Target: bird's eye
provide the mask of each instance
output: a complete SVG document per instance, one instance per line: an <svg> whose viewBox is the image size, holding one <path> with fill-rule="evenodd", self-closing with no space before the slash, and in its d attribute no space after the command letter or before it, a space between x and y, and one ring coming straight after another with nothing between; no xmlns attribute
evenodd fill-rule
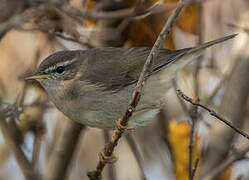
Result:
<svg viewBox="0 0 249 180"><path fill-rule="evenodd" d="M56 73L61 74L65 71L65 67L62 66L58 66L56 69Z"/></svg>

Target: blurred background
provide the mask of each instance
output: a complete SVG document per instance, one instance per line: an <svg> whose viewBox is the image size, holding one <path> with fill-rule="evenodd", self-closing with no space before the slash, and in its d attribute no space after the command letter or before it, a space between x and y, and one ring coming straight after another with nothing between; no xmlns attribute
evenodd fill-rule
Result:
<svg viewBox="0 0 249 180"><path fill-rule="evenodd" d="M24 81L24 77L34 72L41 61L49 55L60 50L84 49L105 46L128 47L145 46L152 47L166 20L177 4L178 0L42 0L0 0L0 130L0 179L16 180L23 179L49 179L53 180L70 179L88 179L87 172L95 169L98 161L98 154L109 140L112 132L93 128L84 127L69 120L56 109L38 83ZM238 134L206 112L200 109L192 116L194 107L184 101L175 94L178 86L185 94L194 99L199 99L201 103L214 110L220 115L244 131L249 133L249 113L248 109L249 79L249 0L188 0L169 36L164 41L164 48L177 49L189 47L233 33L240 33L235 39L225 42L207 50L204 55L179 72L176 78L172 83L172 89L165 94L166 103L162 112L153 120L149 126L138 128L122 138L115 151L118 160L115 164L107 165L103 173L103 180L132 180L136 179L159 180L182 180L189 179L189 163L194 167L197 159L199 160L194 179L241 180L249 180L248 140ZM190 159L189 151L191 128L194 132L192 154Z"/></svg>

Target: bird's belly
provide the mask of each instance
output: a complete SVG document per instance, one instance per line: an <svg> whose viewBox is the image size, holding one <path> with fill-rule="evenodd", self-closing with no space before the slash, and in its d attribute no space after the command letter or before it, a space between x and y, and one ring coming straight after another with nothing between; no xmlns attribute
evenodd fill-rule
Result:
<svg viewBox="0 0 249 180"><path fill-rule="evenodd" d="M80 123L88 126L109 129L113 129L115 126L115 120L119 119L124 114L131 99L135 84L134 84L114 93L108 94L102 94L100 91L90 97L77 98L78 103L72 102L72 103L68 100L62 103L57 104L58 109L60 109L67 116L72 120L76 121ZM152 106L158 106L161 104L161 100L167 90L171 85L170 81L173 77L163 75L163 73L159 72L156 74L151 76L146 82L144 87L142 91L142 95L138 104L137 109L143 109ZM132 117L129 124L132 126L141 126L145 124L150 119L159 112L158 109L153 109L143 112L138 116Z"/></svg>
<svg viewBox="0 0 249 180"><path fill-rule="evenodd" d="M80 123L88 126L109 129L113 129L115 126L115 120L123 116L126 110L131 99L132 93L134 89L134 85L133 87L128 87L125 89L112 94L102 96L98 97L94 97L88 107L79 111L80 113L71 113L74 117L70 118ZM148 110L144 111L138 115L133 116L130 120L129 125L133 127L137 126L141 126L147 124L146 122L154 116L159 112L158 108L154 108L150 109L148 108ZM158 93L151 98L151 92L147 94L143 93L136 109L138 110L142 109L146 109L148 107L155 106L159 107L161 103ZM154 98L157 97L157 99Z"/></svg>

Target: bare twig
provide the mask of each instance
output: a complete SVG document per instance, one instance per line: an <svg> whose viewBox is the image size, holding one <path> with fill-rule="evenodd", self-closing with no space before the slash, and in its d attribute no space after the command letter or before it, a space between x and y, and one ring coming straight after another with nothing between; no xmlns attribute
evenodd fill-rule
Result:
<svg viewBox="0 0 249 180"><path fill-rule="evenodd" d="M207 98L203 104L207 105L211 105L210 104L216 96L220 89L224 86L225 82L229 79L229 77L225 75L226 76L222 79L220 81L216 86L211 94L208 98L208 100Z"/></svg>
<svg viewBox="0 0 249 180"><path fill-rule="evenodd" d="M248 134L244 132L240 129L236 127L230 122L221 117L213 110L212 110L205 106L201 104L196 102L192 99L184 94L183 93L178 87L177 91L179 96L181 97L188 102L196 106L198 106L205 110L209 112L209 114L215 117L219 120L226 124L227 125L235 131L246 138L249 139L249 135Z"/></svg>
<svg viewBox="0 0 249 180"><path fill-rule="evenodd" d="M85 41L85 42L79 39L80 38L77 39L73 37L68 37L60 33L56 33L56 32L52 35L54 35L62 39L78 43L82 45L87 47L88 48L92 48L93 46L87 41Z"/></svg>
<svg viewBox="0 0 249 180"><path fill-rule="evenodd" d="M18 27L15 29L23 31L39 31L47 34L51 36L60 38L64 40L71 41L79 44L83 46L86 46L88 48L92 48L93 46L89 43L87 42L90 40L83 41L79 38L74 37L71 35L68 36L63 34L64 33L54 32L56 31L49 29L45 29L43 26L43 29L39 27L35 28L28 28Z"/></svg>
<svg viewBox="0 0 249 180"><path fill-rule="evenodd" d="M167 8L165 7L158 8L159 4L157 3L154 5L146 9L141 7L139 8L127 8L125 9L108 12L99 12L94 10L90 11L86 11L72 8L66 3L56 4L49 2L44 2L46 3L41 3L41 5L34 7L32 7L21 13L19 13L11 17L6 21L5 22L1 22L0 27L0 34L1 36L11 29L13 28L17 28L21 26L25 23L27 22L34 17L40 14L44 14L45 10L51 8L58 9L71 16L75 18L76 19L82 17L82 18L98 20L101 19L120 19L137 16L141 15L150 14L153 12L156 13L161 12L166 10L164 9L174 8L175 5Z"/></svg>
<svg viewBox="0 0 249 180"><path fill-rule="evenodd" d="M191 124L190 134L189 141L189 152L188 169L188 175L189 180L192 180L193 178L194 168L192 168L193 159L193 155L194 137L194 132L196 124L198 112L198 110L197 106L193 106L189 111L185 103L180 97L181 96L177 96L178 99L185 114L189 117L191 121L189 121ZM176 88L177 87L175 79L173 82L173 86ZM200 101L197 98L196 102Z"/></svg>
<svg viewBox="0 0 249 180"><path fill-rule="evenodd" d="M195 163L191 173L191 178L194 179L195 174L199 163L199 159L198 157L195 161Z"/></svg>
<svg viewBox="0 0 249 180"><path fill-rule="evenodd" d="M137 18L142 16L145 17L151 14L158 13L169 9L173 9L176 5L175 3L170 6L164 6L158 3L155 3L155 4L148 8L141 7L141 4L138 8L137 6L131 8L127 8L119 10L110 11L110 12L104 11L106 12L101 12L93 10L89 11L90 10L82 10L71 8L67 6L65 6L61 7L62 10L67 13L71 15L80 17L88 19L98 20L105 19L118 19L133 18Z"/></svg>
<svg viewBox="0 0 249 180"><path fill-rule="evenodd" d="M5 112L7 111L1 111L0 113L0 117L2 118L0 121L0 127L4 138L10 147L13 152L17 162L20 167L21 171L22 169L23 174L27 180L39 179L39 176L35 171L32 165L28 160L25 155L18 143L15 141L15 137L14 133L10 128L6 121L5 120L6 116ZM15 106L14 104L13 106Z"/></svg>
<svg viewBox="0 0 249 180"><path fill-rule="evenodd" d="M159 2L154 4L151 7L145 8L140 5L130 8L126 8L124 9L107 12L101 12L94 10L90 11L84 10L74 9L67 6L63 6L62 9L63 10L69 14L80 17L88 19L98 20L105 19L126 19L128 18L139 19L147 17L149 15L162 12L168 10L170 10L177 7L177 3L170 3L166 5L164 5ZM206 0L189 0L191 1L186 1L182 3L186 5L199 3L204 1Z"/></svg>
<svg viewBox="0 0 249 180"><path fill-rule="evenodd" d="M194 85L195 93L196 97L199 97L199 79L200 65L201 61L200 61L203 57L203 55L202 55L198 57L196 63L195 63L194 80ZM202 3L199 3L198 13L198 17L199 21L197 24L198 28L197 26L198 36L198 45L201 45L203 42L203 34L202 30L203 30L202 26L203 24L202 19L203 21L202 13L203 15L202 11L203 11Z"/></svg>
<svg viewBox="0 0 249 180"><path fill-rule="evenodd" d="M189 114L188 108L185 102L181 100L182 99L178 96L176 90L175 93L177 97L181 107L184 113L188 118L188 122L191 123L190 119L191 120L190 112ZM177 83L175 79L172 81L172 83L174 88L177 89L178 85L177 87Z"/></svg>
<svg viewBox="0 0 249 180"><path fill-rule="evenodd" d="M146 178L144 171L143 165L142 163L142 159L140 154L136 143L133 137L129 134L128 134L125 136L128 144L129 145L132 152L134 156L134 157L136 160L141 172L142 177L140 178L143 180L147 179Z"/></svg>
<svg viewBox="0 0 249 180"><path fill-rule="evenodd" d="M63 131L62 134L57 141L56 145L52 153L50 161L45 173L43 179L50 180L61 180L65 178L67 171L68 168L77 144L80 136L80 134L84 128L84 126L70 120L68 120L66 126Z"/></svg>
<svg viewBox="0 0 249 180"><path fill-rule="evenodd" d="M195 174L195 170L192 169L193 157L193 152L194 136L194 132L197 119L198 108L196 105L193 109L192 114L190 111L190 116L192 120L191 131L190 135L189 154L189 180L193 180L194 174ZM199 81L200 65L201 61L200 61L203 57L203 55L202 55L198 57L198 58L195 65L194 80L195 97L199 97ZM198 14L199 19L198 26L198 45L202 44L203 40L202 24L202 3L199 3ZM196 169L199 161L198 159L194 162L196 162L194 169ZM199 100L195 101L198 102L198 101Z"/></svg>
<svg viewBox="0 0 249 180"><path fill-rule="evenodd" d="M38 118L40 119L37 119L35 126L34 133L35 137L34 142L32 156L32 161L31 161L33 166L36 170L38 166L40 151L41 147L41 142L42 136L44 133L44 126L42 121L42 117Z"/></svg>
<svg viewBox="0 0 249 180"><path fill-rule="evenodd" d="M225 73L220 81L216 86L211 94L208 98L208 99L205 100L203 104L206 106L210 105L213 100L216 96L219 91L224 85L228 80L230 80L232 75L233 75L236 68L238 64L239 63L235 63L231 68L231 70L227 73Z"/></svg>
<svg viewBox="0 0 249 180"><path fill-rule="evenodd" d="M19 27L32 18L38 13L40 13L34 9L31 8L25 11L20 14L15 15L10 18L9 20L0 24L0 34L4 34L8 31L13 28Z"/></svg>
<svg viewBox="0 0 249 180"><path fill-rule="evenodd" d="M190 114L192 122L190 133L189 151L189 160L188 164L189 162L188 168L189 180L193 180L193 176L192 174L193 170L192 166L193 160L193 154L194 138L194 132L197 119L197 116L198 106L194 106L192 110L192 112L190 112ZM195 101L198 102L198 101L199 100Z"/></svg>
<svg viewBox="0 0 249 180"><path fill-rule="evenodd" d="M248 58L247 52L244 52L244 50L236 52L234 63L235 69L231 71L233 71L232 75L226 85L225 88L221 103L219 105L219 111L226 116L226 119L234 126L241 129L246 116L249 93L249 83L248 85L249 77L249 64L247 60ZM232 143L233 143L237 134L234 130L225 126L222 127L223 124L217 124L213 126L210 135L210 141L204 153L205 155L203 161L198 177L201 179L205 176L212 172L214 168L218 167L224 160L226 158ZM248 43L248 41L242 38L244 43ZM248 133L248 130L245 129L245 132ZM212 139L216 139L213 142ZM202 103L203 105L208 106ZM233 67L229 68L232 69ZM241 41L241 39L238 40Z"/></svg>
<svg viewBox="0 0 249 180"><path fill-rule="evenodd" d="M160 126L161 133L160 133L162 137L163 140L169 149L170 153L172 153L171 149L169 148L171 148L168 141L168 129L169 117L167 116L167 112L166 108L164 108L158 113L157 117L159 126Z"/></svg>
<svg viewBox="0 0 249 180"><path fill-rule="evenodd" d="M168 35L171 28L175 22L181 10L184 6L184 4L180 0L177 6L177 7L174 11L170 16L165 24L154 45L145 63L142 71L139 78L132 96L132 100L131 100L125 113L117 122L117 126L112 136L110 143L107 144L103 151L100 152L102 158L100 160L96 168L96 170L88 173L88 177L93 180L99 179L101 178L101 174L104 168L108 161L106 160L111 159L111 157L113 152L119 140L127 129L127 127L129 119L132 115L138 103L142 88L147 75L152 65L153 61L162 45L164 39L165 39L166 35Z"/></svg>
<svg viewBox="0 0 249 180"><path fill-rule="evenodd" d="M190 133L189 152L189 162L188 170L189 180L193 180L195 172L195 170L197 167L199 161L198 158L195 162L195 166L196 165L193 170L192 166L193 160L193 155L194 137L194 133L197 119L198 111L198 106L194 106L192 110L192 112L190 112L190 115L192 122ZM201 61L200 61L203 57L203 55L202 55L198 57L195 65L194 78L194 82L195 96L198 98L199 96L199 81L200 65ZM199 21L197 26L198 36L198 45L202 44L203 40L202 24L202 14L203 9L202 7L202 3L199 3L198 14ZM198 99L197 98L196 102L200 101Z"/></svg>
<svg viewBox="0 0 249 180"><path fill-rule="evenodd" d="M248 151L249 153L249 145L247 145L245 146L244 147L240 149L242 150L237 151L228 157L228 159L226 160L212 171L209 173L208 173L206 177L203 177L203 180L209 180L213 179L222 172L226 170L228 168L235 162L244 158L245 158L245 155Z"/></svg>
<svg viewBox="0 0 249 180"><path fill-rule="evenodd" d="M116 171L114 166L109 166L108 169L108 176L109 174L108 180L113 180L117 179L116 175ZM110 137L109 132L108 130L103 130L105 142L105 144L109 142L110 141Z"/></svg>

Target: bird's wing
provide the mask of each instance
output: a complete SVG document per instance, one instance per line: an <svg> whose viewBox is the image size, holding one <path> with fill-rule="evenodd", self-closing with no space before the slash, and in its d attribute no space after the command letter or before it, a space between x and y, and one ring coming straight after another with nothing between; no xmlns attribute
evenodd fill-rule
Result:
<svg viewBox="0 0 249 180"><path fill-rule="evenodd" d="M119 90L128 85L135 83L138 79L141 72L144 64L150 52L151 48L132 48L128 49L124 48L97 48L91 50L91 57L88 61L86 71L81 79L90 83L97 85L105 90L112 90L114 91ZM187 49L185 49L174 51L164 49L160 49L157 57L154 62L151 73L159 70L171 62L177 57L187 51Z"/></svg>
<svg viewBox="0 0 249 180"><path fill-rule="evenodd" d="M81 79L87 81L96 85L102 86L104 90L112 90L114 91L119 90L128 85L135 83L138 79L141 72L144 64L150 52L151 48L132 48L128 49L122 48L94 48L88 51L90 54L87 65L88 66L86 71ZM214 45L230 39L235 37L237 35L235 34L219 38L215 40L204 43L196 47L183 49L174 51L164 49L160 49L152 67L150 75L154 73L171 64L175 63L181 68L196 57L200 55L207 48Z"/></svg>

